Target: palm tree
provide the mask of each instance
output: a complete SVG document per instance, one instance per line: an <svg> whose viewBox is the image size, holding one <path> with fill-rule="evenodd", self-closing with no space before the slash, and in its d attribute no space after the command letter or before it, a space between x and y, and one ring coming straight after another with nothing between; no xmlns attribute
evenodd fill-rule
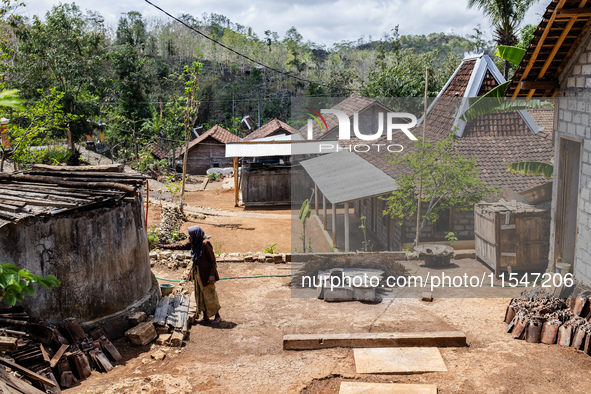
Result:
<svg viewBox="0 0 591 394"><path fill-rule="evenodd" d="M482 11L489 20L493 28L493 37L497 45L509 46L513 46L518 43L517 32L518 34L518 27L524 18L527 11L537 0L468 0L468 8L476 8ZM509 67L509 63L506 59L504 70L504 77L508 80Z"/></svg>

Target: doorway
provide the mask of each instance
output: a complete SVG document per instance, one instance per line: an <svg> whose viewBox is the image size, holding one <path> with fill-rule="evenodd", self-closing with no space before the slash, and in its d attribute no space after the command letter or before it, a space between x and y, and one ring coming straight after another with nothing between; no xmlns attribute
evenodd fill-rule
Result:
<svg viewBox="0 0 591 394"><path fill-rule="evenodd" d="M557 159L558 169L557 176L555 180L556 184L557 196L555 216L554 239L554 252L552 264L554 264L557 258L561 256L565 263L571 264L571 272L574 272L574 265L576 253L576 242L578 229L577 222L577 218L579 194L579 181L581 154L581 142L559 137L558 161Z"/></svg>

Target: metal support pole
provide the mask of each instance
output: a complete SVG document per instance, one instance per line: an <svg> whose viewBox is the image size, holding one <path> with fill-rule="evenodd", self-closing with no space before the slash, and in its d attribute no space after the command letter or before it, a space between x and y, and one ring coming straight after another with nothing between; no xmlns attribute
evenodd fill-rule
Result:
<svg viewBox="0 0 591 394"><path fill-rule="evenodd" d="M345 252L349 252L350 248L350 234L349 207L349 202L345 202L344 205L344 215L345 247Z"/></svg>

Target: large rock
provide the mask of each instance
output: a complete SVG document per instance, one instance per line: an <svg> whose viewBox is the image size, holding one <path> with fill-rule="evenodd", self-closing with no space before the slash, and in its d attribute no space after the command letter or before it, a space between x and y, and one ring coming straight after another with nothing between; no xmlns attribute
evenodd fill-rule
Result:
<svg viewBox="0 0 591 394"><path fill-rule="evenodd" d="M157 335L154 325L150 322L143 322L132 328L125 333L125 337L134 345L138 346L142 346L147 344L156 339Z"/></svg>

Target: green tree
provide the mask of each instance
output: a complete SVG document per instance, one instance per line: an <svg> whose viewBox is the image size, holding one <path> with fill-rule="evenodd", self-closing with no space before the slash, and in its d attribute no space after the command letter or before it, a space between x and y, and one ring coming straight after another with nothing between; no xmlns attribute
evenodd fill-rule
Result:
<svg viewBox="0 0 591 394"><path fill-rule="evenodd" d="M34 15L32 25L20 24L15 27L15 34L18 40L18 46L10 54L13 59L13 65L7 70L13 85L19 89L26 99L39 99L39 89L55 88L63 94L61 101L64 111L77 117L70 122L68 128L72 135L72 148L77 137L90 132L89 118L97 115L99 110L97 103L104 93L108 80L103 71L105 38L103 34L95 29L97 22L96 15L89 19L75 4L61 4L52 8L45 16L45 21Z"/></svg>
<svg viewBox="0 0 591 394"><path fill-rule="evenodd" d="M187 96L184 115L185 145L183 159L183 170L181 192L180 207L182 213L183 211L183 203L184 197L186 176L187 172L188 150L191 132L198 115L199 107L199 102L197 99L196 93L199 88L198 85L200 72L203 66L201 63L195 62L190 66L185 66L184 70L185 74L189 77L189 81L186 82L185 92Z"/></svg>
<svg viewBox="0 0 591 394"><path fill-rule="evenodd" d="M10 156L17 165L25 163L36 162L36 157L44 152L32 149L33 146L44 144L49 136L61 135L67 128L69 123L76 120L77 116L65 112L62 103L64 93L54 88L47 91L40 90L41 98L25 107L11 113L4 113L3 115L10 118L8 129L11 145L8 149L1 145L2 155L0 166L0 171L3 171L5 160Z"/></svg>
<svg viewBox="0 0 591 394"><path fill-rule="evenodd" d="M492 25L494 39L497 45L510 46L515 46L518 42L519 25L523 20L526 13L532 5L539 0L468 0L468 8L476 8L482 11ZM505 60L504 74L506 80L509 76L509 62Z"/></svg>
<svg viewBox="0 0 591 394"><path fill-rule="evenodd" d="M479 178L476 160L464 158L454 150L454 136L452 132L446 139L435 142L419 139L416 144L417 151L393 158L388 163L392 165L403 165L409 170L397 177L396 182L399 188L386 198L387 204L383 214L398 220L402 224L405 218L411 218L416 216L418 205L417 186L422 177L423 187L421 200L422 212L426 206L417 234L421 231L427 221L435 222L439 216L439 212L452 208L463 210L471 209L474 204L496 189L486 186ZM415 247L419 240L415 239L414 243Z"/></svg>

